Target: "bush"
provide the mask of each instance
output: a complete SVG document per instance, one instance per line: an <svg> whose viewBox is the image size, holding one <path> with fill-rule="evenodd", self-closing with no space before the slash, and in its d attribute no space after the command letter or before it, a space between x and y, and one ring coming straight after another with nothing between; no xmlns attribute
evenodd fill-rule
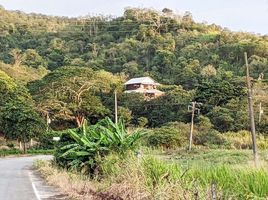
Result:
<svg viewBox="0 0 268 200"><path fill-rule="evenodd" d="M124 159L117 154L112 153L101 159L96 161L99 166L99 170L101 171L100 175L101 173L102 178L107 178L115 176L118 176L120 173L122 165L124 161ZM131 156L130 154L127 156Z"/></svg>
<svg viewBox="0 0 268 200"><path fill-rule="evenodd" d="M0 157L11 155L23 154L24 153L20 150L16 149L4 149L0 150Z"/></svg>
<svg viewBox="0 0 268 200"><path fill-rule="evenodd" d="M0 145L6 145L6 139L5 138L0 136Z"/></svg>
<svg viewBox="0 0 268 200"><path fill-rule="evenodd" d="M186 124L180 123L171 123L159 128L153 129L147 139L147 144L152 147L161 147L169 149L172 148L180 148L186 146L187 144L189 132L189 128Z"/></svg>
<svg viewBox="0 0 268 200"><path fill-rule="evenodd" d="M223 134L223 137L226 141L226 146L227 148L236 149L251 149L252 147L252 142L251 133L247 131L239 131L237 132L228 132ZM261 149L267 149L268 147L268 139L266 136L262 135L257 135L257 146Z"/></svg>
<svg viewBox="0 0 268 200"><path fill-rule="evenodd" d="M148 119L145 117L139 117L138 120L138 126L141 127L146 127L146 126L148 123Z"/></svg>
<svg viewBox="0 0 268 200"><path fill-rule="evenodd" d="M13 143L7 143L7 146L10 148L15 148L15 144Z"/></svg>
<svg viewBox="0 0 268 200"><path fill-rule="evenodd" d="M22 150L13 148L13 149L8 148L4 147L6 148L1 148L0 151L0 157L2 157L10 155L19 155L24 154ZM55 152L52 150L43 150L29 149L28 151L27 149L27 154L34 155L51 155Z"/></svg>
<svg viewBox="0 0 268 200"><path fill-rule="evenodd" d="M3 151L10 150L10 147L8 146L0 146L0 151Z"/></svg>
<svg viewBox="0 0 268 200"><path fill-rule="evenodd" d="M57 141L53 141L53 137L60 137L62 134L62 132L58 131L51 131L47 132L39 136L38 141L39 145L38 143L38 148L43 149L54 149L56 147L57 143Z"/></svg>
<svg viewBox="0 0 268 200"><path fill-rule="evenodd" d="M200 145L205 146L211 148L217 148L221 146L225 145L226 141L223 137L222 134L215 130L212 129L206 132L199 132L195 134L194 133L193 140L195 145Z"/></svg>

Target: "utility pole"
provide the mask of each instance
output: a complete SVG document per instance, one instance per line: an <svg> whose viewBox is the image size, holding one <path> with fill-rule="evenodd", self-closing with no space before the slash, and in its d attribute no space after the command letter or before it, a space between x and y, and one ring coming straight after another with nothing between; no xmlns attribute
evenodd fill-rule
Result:
<svg viewBox="0 0 268 200"><path fill-rule="evenodd" d="M259 117L258 121L259 119L259 125L261 123L262 113L263 115L262 103L260 101L259 106Z"/></svg>
<svg viewBox="0 0 268 200"><path fill-rule="evenodd" d="M51 122L50 115L49 117L49 112L47 112L47 117L46 115L47 120L46 118L47 124L47 133L49 130L49 126Z"/></svg>
<svg viewBox="0 0 268 200"><path fill-rule="evenodd" d="M190 102L193 104L190 106L188 106L188 110L192 109L191 124L189 139L189 151L191 151L192 147L193 131L194 127L194 123L195 111L197 110L199 115L200 111L201 110L196 108L197 105L201 105L201 103L198 103L194 101L195 102Z"/></svg>
<svg viewBox="0 0 268 200"><path fill-rule="evenodd" d="M246 76L247 86L248 100L248 104L249 110L248 108L249 113L251 129L252 140L252 144L254 160L255 166L258 166L258 154L256 140L256 132L255 127L254 112L253 108L252 91L251 82L249 72L249 68L247 55L246 51L244 54L246 66Z"/></svg>
<svg viewBox="0 0 268 200"><path fill-rule="evenodd" d="M115 89L114 94L114 99L115 113L115 124L119 123L118 122L118 111L117 98L117 92Z"/></svg>

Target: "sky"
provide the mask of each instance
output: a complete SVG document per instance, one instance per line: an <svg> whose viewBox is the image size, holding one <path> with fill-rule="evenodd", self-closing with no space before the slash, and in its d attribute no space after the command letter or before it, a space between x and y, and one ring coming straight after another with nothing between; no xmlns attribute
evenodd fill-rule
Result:
<svg viewBox="0 0 268 200"><path fill-rule="evenodd" d="M20 10L29 13L39 13L57 16L66 16L73 17L82 16L90 14L93 15L100 14L118 16L122 15L126 7L152 8L154 9L161 10L164 8L169 8L178 13L182 14L186 11L190 11L193 15L194 19L199 22L215 23L216 24L234 31L241 31L257 33L264 35L268 33L268 0L0 0L0 5L4 6L5 9L10 10Z"/></svg>

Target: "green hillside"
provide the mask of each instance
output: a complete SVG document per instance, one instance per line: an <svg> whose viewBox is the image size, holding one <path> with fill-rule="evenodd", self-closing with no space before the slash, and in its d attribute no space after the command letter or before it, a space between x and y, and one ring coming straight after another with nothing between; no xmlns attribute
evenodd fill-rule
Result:
<svg viewBox="0 0 268 200"><path fill-rule="evenodd" d="M75 68L79 69L90 68L96 71L103 70L114 73L111 83L120 78L119 86L125 80L133 77L150 76L163 85L161 89L166 92L165 96L149 102L143 100L139 97L130 97L123 94L122 89L118 89L119 97L120 115L133 125L137 125L140 119L144 116L148 121L148 127L158 127L169 122L178 121L188 123L190 118L187 106L193 100L203 103L200 114L212 123L214 128L220 132L244 130L248 127L245 83L244 52L248 52L251 76L255 79L254 91L259 97L255 99L256 117L258 116L258 106L261 101L264 110L268 108L267 91L268 61L268 37L249 33L233 32L214 24L195 23L189 12L179 16L169 9L164 9L160 12L154 10L131 8L125 10L123 16L114 18L105 16L73 18L61 17L54 17L37 14L28 14L18 11L8 11L1 7L0 12L0 61L4 63L0 65L0 69L15 79L25 82L41 79L49 70L52 74L43 80L32 82L28 86L37 106L37 111L41 108L43 114L49 112L54 116L62 116L54 120L66 120L73 125L74 114L78 112L88 119L96 120L105 115L113 116L113 85L104 93L101 89L92 93L101 110L88 109L87 112L81 108L70 113L59 111L59 107L67 108L63 104L53 107L55 100L71 103L62 96L42 95L42 87L52 87L43 83L57 83L57 73L70 73ZM265 111L258 126L258 131L267 132L267 115ZM49 107L50 111L42 109ZM95 72L97 77L99 72Z"/></svg>

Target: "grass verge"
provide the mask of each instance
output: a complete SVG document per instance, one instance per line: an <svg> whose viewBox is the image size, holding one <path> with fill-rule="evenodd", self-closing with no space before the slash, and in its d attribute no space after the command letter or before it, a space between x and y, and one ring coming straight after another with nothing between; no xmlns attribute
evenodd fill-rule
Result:
<svg viewBox="0 0 268 200"><path fill-rule="evenodd" d="M172 199L176 200L185 199L189 200L194 199L211 199L216 196L217 199L243 200L252 199L267 199L268 195L268 170L264 168L257 169L248 165L244 164L240 166L236 163L234 165L226 164L189 165L186 167L180 163L175 161L167 161L158 157L147 155L142 158L138 158L132 154L123 158L115 154L111 154L98 162L98 171L93 178L73 172L69 172L59 169L51 164L38 161L36 166L50 184L56 185L71 196L80 199L124 199L145 200L149 199L158 200L168 200ZM210 157L213 160L216 156L214 155ZM103 198L105 196L110 198Z"/></svg>
<svg viewBox="0 0 268 200"><path fill-rule="evenodd" d="M37 149L33 150L34 149L30 150L27 150L27 154L24 154L23 151L16 149L11 149L7 150L0 150L0 157L13 156L30 155L52 155L54 152L54 150L35 150Z"/></svg>

